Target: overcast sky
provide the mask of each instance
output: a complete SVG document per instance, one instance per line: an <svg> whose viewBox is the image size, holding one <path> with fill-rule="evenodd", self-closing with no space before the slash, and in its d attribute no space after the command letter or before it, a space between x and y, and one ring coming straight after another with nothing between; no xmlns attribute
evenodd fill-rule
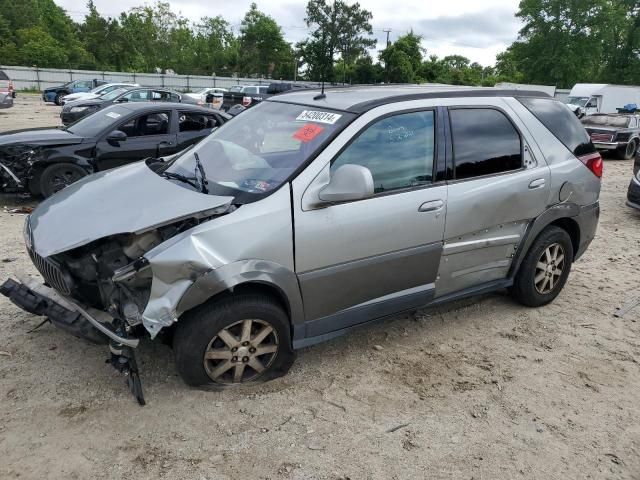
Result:
<svg viewBox="0 0 640 480"><path fill-rule="evenodd" d="M519 0L361 0L360 4L373 13L373 28L380 47L384 46L386 35L382 30L391 28L391 41L411 29L424 37L424 46L429 54L435 54L441 57L452 54L461 54L484 65L494 65L496 54L504 50L516 37L521 24L514 16ZM167 0L174 11L194 21L203 16L221 15L237 28L252 0ZM304 23L306 1L302 0L255 0L260 10L272 16L282 27L287 40L294 43L304 38L308 32ZM105 16L116 16L123 10L149 2L142 0L93 0L99 11ZM56 0L77 22L82 20L86 9L79 0Z"/></svg>

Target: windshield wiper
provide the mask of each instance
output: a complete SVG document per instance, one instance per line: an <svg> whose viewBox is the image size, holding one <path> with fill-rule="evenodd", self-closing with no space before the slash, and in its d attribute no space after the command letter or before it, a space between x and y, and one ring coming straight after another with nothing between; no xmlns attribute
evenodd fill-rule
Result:
<svg viewBox="0 0 640 480"><path fill-rule="evenodd" d="M200 182L200 189L202 193L207 194L209 193L207 186L208 183L204 169L197 152L194 152L194 156L196 163L196 168L195 175L197 180L198 171L201 177Z"/></svg>
<svg viewBox="0 0 640 480"><path fill-rule="evenodd" d="M197 183L197 178L193 177L188 177L178 173L170 172L165 171L161 173L161 176L166 177L164 178L180 181L188 184L196 189L201 189Z"/></svg>

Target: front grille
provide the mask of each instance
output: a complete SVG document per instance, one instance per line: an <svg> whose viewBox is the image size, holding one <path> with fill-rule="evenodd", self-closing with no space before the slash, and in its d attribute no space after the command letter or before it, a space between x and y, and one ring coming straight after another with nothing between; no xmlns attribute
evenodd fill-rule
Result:
<svg viewBox="0 0 640 480"><path fill-rule="evenodd" d="M70 283L61 268L52 260L43 257L38 254L32 249L28 249L28 252L32 261L45 280L47 284L62 294L67 296L71 294L71 288Z"/></svg>
<svg viewBox="0 0 640 480"><path fill-rule="evenodd" d="M593 142L611 142L613 139L613 134L597 133L591 133L590 137Z"/></svg>

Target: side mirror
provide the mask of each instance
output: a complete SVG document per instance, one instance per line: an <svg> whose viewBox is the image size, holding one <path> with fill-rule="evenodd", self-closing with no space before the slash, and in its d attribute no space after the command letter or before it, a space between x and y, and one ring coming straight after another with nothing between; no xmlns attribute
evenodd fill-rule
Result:
<svg viewBox="0 0 640 480"><path fill-rule="evenodd" d="M369 198L374 195L374 184L371 172L368 168L360 165L350 164L345 164L332 173L330 181L318 194L319 199L325 202L342 202Z"/></svg>
<svg viewBox="0 0 640 480"><path fill-rule="evenodd" d="M124 141L127 139L127 135L123 131L117 130L113 130L106 138L106 140L111 143L119 143Z"/></svg>

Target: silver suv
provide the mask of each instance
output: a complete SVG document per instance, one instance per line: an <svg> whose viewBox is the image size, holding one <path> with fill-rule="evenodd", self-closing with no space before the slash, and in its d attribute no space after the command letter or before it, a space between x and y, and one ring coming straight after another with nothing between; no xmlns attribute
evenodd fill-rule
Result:
<svg viewBox="0 0 640 480"><path fill-rule="evenodd" d="M143 162L89 176L43 202L28 219L24 233L29 253L45 280L45 287L32 280L8 280L0 290L17 304L80 336L111 341L113 365L128 374L133 391L142 399L133 352L143 334L172 341L178 371L189 385L228 384L270 379L285 373L294 361L294 350L334 337L364 323L400 312L505 288L518 302L534 308L552 302L566 283L572 263L582 255L594 237L598 220L602 161L581 124L564 105L537 92L445 87L369 87L318 92L299 91L271 98L224 125L197 146L163 162Z"/></svg>

